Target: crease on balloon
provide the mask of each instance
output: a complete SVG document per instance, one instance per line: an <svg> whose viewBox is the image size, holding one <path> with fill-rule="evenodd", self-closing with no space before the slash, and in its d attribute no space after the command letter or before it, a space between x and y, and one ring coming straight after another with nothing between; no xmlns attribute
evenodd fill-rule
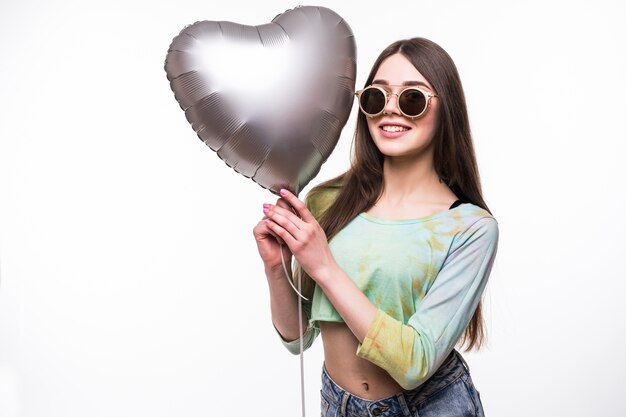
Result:
<svg viewBox="0 0 626 417"><path fill-rule="evenodd" d="M285 28L278 23L276 22L271 22L274 24L281 28L281 29L284 33L287 38L290 38L288 33Z"/></svg>
<svg viewBox="0 0 626 417"><path fill-rule="evenodd" d="M324 108L320 108L320 115L316 126L313 130L319 135L315 136L318 140L312 139L309 141L320 155L323 162L326 161L338 143L336 142L329 147L323 146L327 143L326 136L328 128L341 125L341 120L329 110Z"/></svg>
<svg viewBox="0 0 626 417"><path fill-rule="evenodd" d="M279 23L273 22L272 23L274 24L281 28L281 29L288 40L290 38L288 33L287 32Z"/></svg>
<svg viewBox="0 0 626 417"><path fill-rule="evenodd" d="M310 142L315 151L320 155L320 159L324 162L328 159L328 155L327 157L324 156L325 154L321 152L316 142L312 141Z"/></svg>
<svg viewBox="0 0 626 417"><path fill-rule="evenodd" d="M184 32L184 34L188 36L197 41L198 41L198 38L197 38L188 32ZM188 51L183 51L186 52Z"/></svg>
<svg viewBox="0 0 626 417"><path fill-rule="evenodd" d="M324 159L324 157L314 145L313 147L315 150L319 155L322 162L318 165L316 167L315 171L313 171L309 174L309 178L306 181L307 185L311 180L311 179L315 178L319 173L323 164L325 163L327 159ZM298 182L297 186L297 190L296 197L299 193L303 188L301 182Z"/></svg>
<svg viewBox="0 0 626 417"><path fill-rule="evenodd" d="M178 62L177 62L173 59L169 60L166 60L165 65L166 74L167 78L170 82L176 79L183 74L179 74L175 75L176 73L172 67L172 66L176 67L177 71L181 69L177 67ZM188 52L186 51L177 50L173 50L170 52L175 52L181 54L185 54Z"/></svg>
<svg viewBox="0 0 626 417"><path fill-rule="evenodd" d="M254 169L254 174L250 177L252 180L256 182L254 179L256 176L259 170L261 169L268 159L268 157L271 153L273 149L274 145L270 145L272 146L268 146L268 149L263 158L261 162L255 170ZM266 189L268 188L266 187L262 187ZM257 183L257 184L261 185L258 183Z"/></svg>
<svg viewBox="0 0 626 417"><path fill-rule="evenodd" d="M172 44L173 45L178 42L174 41L173 41L168 50L168 54L171 52L175 51L178 52L186 53L189 51L186 49L179 49L179 47L176 47L172 48ZM185 35L196 41L198 39L188 33L186 32L181 32L181 34ZM180 41L181 44L183 42L181 41Z"/></svg>
<svg viewBox="0 0 626 417"><path fill-rule="evenodd" d="M219 150L221 150L223 146L227 144L238 132L242 130L242 128L246 125L245 123L238 127L236 131L234 131L232 135L225 141L222 144L218 149L213 149L209 147L211 149L215 152L219 159L223 161L228 167L233 169L234 165L230 165L219 153ZM236 162L235 160L235 164L236 166Z"/></svg>
<svg viewBox="0 0 626 417"><path fill-rule="evenodd" d="M259 37L259 39L263 47L266 47L266 44L264 42L260 32L258 28L258 26L253 26L255 29Z"/></svg>
<svg viewBox="0 0 626 417"><path fill-rule="evenodd" d="M303 15L307 23L308 24L313 26L317 23L318 25L323 27L325 26L323 20L321 9L316 7L314 10L316 13L315 15L306 13L310 11L310 9L305 11L306 10L299 10L300 14Z"/></svg>
<svg viewBox="0 0 626 417"><path fill-rule="evenodd" d="M180 97L182 96L175 90L175 87L174 82L178 80L181 77L194 71L195 70L191 70L191 71L186 72L179 75L175 77L170 80L170 87L174 93L174 96L181 109L186 112L190 107L193 107L193 105L186 108L182 105Z"/></svg>
<svg viewBox="0 0 626 417"><path fill-rule="evenodd" d="M222 144L219 148L214 150L217 154L218 153L218 158L219 156L221 160L222 159L218 152L230 141L241 131L247 126L247 122L242 122L239 126L235 128L232 133ZM226 164L230 167L228 163Z"/></svg>
<svg viewBox="0 0 626 417"><path fill-rule="evenodd" d="M236 159L232 165L228 161L223 159L219 153L220 150L242 131L247 127L247 123L244 122L238 127L220 147L216 152L218 157L225 162L225 164L240 174L246 176L240 171L236 169L240 161ZM235 146L231 146L232 151L237 149Z"/></svg>
<svg viewBox="0 0 626 417"><path fill-rule="evenodd" d="M267 146L266 151L257 166L252 172L250 176L245 175L245 174L237 169L238 161L235 161L235 165L231 165L224 159L223 159L219 153L220 150L234 138L243 130L249 125L245 122L238 127L220 147L220 148L215 151L218 157L228 166L233 169L240 174L254 181L254 177L257 175L258 171L268 159L268 157L273 149L273 145ZM232 149L236 149L233 145ZM256 183L260 185L260 183Z"/></svg>
<svg viewBox="0 0 626 417"><path fill-rule="evenodd" d="M193 117L201 114L203 109L211 107L219 98L218 93L215 91L204 97L185 111L185 115L194 130L198 135L199 139L213 151L218 152L224 144L242 128L247 123L244 121L237 123L236 119L231 119L229 124L224 128L227 132L230 126L233 126L233 133L217 147L217 145L215 150L208 142L210 138L205 139L200 136L200 132L206 130L207 125L206 120L201 117Z"/></svg>
<svg viewBox="0 0 626 417"><path fill-rule="evenodd" d="M173 92L174 90L175 97L183 111L187 111L188 108L192 107L202 100L202 98L198 99L195 101L188 99L184 99L184 97L189 97L189 98L197 96L198 87L203 81L202 79L197 77L198 71L194 69L179 75L171 81L172 85L171 85ZM175 86L182 89L182 96L176 93ZM183 107L183 101L187 107ZM205 94L203 97L208 95Z"/></svg>

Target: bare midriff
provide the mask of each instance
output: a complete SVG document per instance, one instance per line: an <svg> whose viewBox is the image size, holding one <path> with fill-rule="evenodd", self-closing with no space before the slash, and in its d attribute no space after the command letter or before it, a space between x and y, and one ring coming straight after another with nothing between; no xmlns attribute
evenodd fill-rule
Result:
<svg viewBox="0 0 626 417"><path fill-rule="evenodd" d="M379 400L403 391L402 387L383 369L372 363L356 355L359 341L344 322L333 322L319 321L324 350L324 363L328 374L338 385L346 391L359 397L369 400Z"/></svg>

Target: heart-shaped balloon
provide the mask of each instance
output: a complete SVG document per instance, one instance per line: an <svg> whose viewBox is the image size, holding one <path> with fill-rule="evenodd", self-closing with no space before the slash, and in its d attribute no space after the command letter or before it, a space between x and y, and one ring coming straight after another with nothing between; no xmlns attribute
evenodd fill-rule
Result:
<svg viewBox="0 0 626 417"><path fill-rule="evenodd" d="M318 173L322 165L334 149L351 110L356 76L356 48L353 34L348 24L332 10L322 7L301 6L278 15L268 24L250 26L224 21L202 21L186 27L173 40L166 56L165 69L176 98L198 136L230 167L278 195L280 188L287 188L297 195Z"/></svg>

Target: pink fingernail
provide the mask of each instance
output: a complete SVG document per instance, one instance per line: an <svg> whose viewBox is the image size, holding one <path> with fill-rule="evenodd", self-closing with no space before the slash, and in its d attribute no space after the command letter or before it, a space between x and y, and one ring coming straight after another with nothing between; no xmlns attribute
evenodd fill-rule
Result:
<svg viewBox="0 0 626 417"><path fill-rule="evenodd" d="M263 203L263 207L265 208L269 207L269 204L267 203Z"/></svg>
<svg viewBox="0 0 626 417"><path fill-rule="evenodd" d="M280 192L281 195L287 195L288 193L289 192L285 189L281 189Z"/></svg>
<svg viewBox="0 0 626 417"><path fill-rule="evenodd" d="M270 210L269 209L268 207L264 207L263 210L264 213L266 213Z"/></svg>

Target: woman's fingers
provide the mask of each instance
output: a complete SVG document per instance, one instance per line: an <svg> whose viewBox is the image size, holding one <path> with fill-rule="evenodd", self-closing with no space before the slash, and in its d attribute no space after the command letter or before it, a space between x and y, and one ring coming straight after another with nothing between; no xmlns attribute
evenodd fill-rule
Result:
<svg viewBox="0 0 626 417"><path fill-rule="evenodd" d="M308 234L307 223L306 218L314 223L317 222L304 203L287 190L281 188L281 193L282 197L278 199L275 205L264 204L264 213L267 218L266 223L269 229L273 232L286 243L290 246L290 242L305 241Z"/></svg>
<svg viewBox="0 0 626 417"><path fill-rule="evenodd" d="M270 206L265 210L264 210L269 219L277 224L290 233L294 238L298 239L300 233L300 229L303 225L302 221L294 214L290 211L281 207L275 206Z"/></svg>
<svg viewBox="0 0 626 417"><path fill-rule="evenodd" d="M284 243L283 239L278 236L270 227L269 229L267 222L264 221L269 218L267 217L269 216L264 216L261 221L262 224L264 225L267 232L275 238L279 244L284 245Z"/></svg>
<svg viewBox="0 0 626 417"><path fill-rule="evenodd" d="M299 199L287 189L281 189L280 192L281 196L285 199L287 203L293 207L298 215L304 222L309 223L316 221L314 217L310 212L304 203L304 202Z"/></svg>
<svg viewBox="0 0 626 417"><path fill-rule="evenodd" d="M288 211L289 212L294 213L297 217L297 213L296 211L293 207L289 205L285 199L281 197L281 198L278 199L276 203L276 206L280 207Z"/></svg>
<svg viewBox="0 0 626 417"><path fill-rule="evenodd" d="M267 223L267 227L271 230L283 239L283 240L293 252L292 248L297 242L293 235L283 227L271 218L263 221Z"/></svg>

